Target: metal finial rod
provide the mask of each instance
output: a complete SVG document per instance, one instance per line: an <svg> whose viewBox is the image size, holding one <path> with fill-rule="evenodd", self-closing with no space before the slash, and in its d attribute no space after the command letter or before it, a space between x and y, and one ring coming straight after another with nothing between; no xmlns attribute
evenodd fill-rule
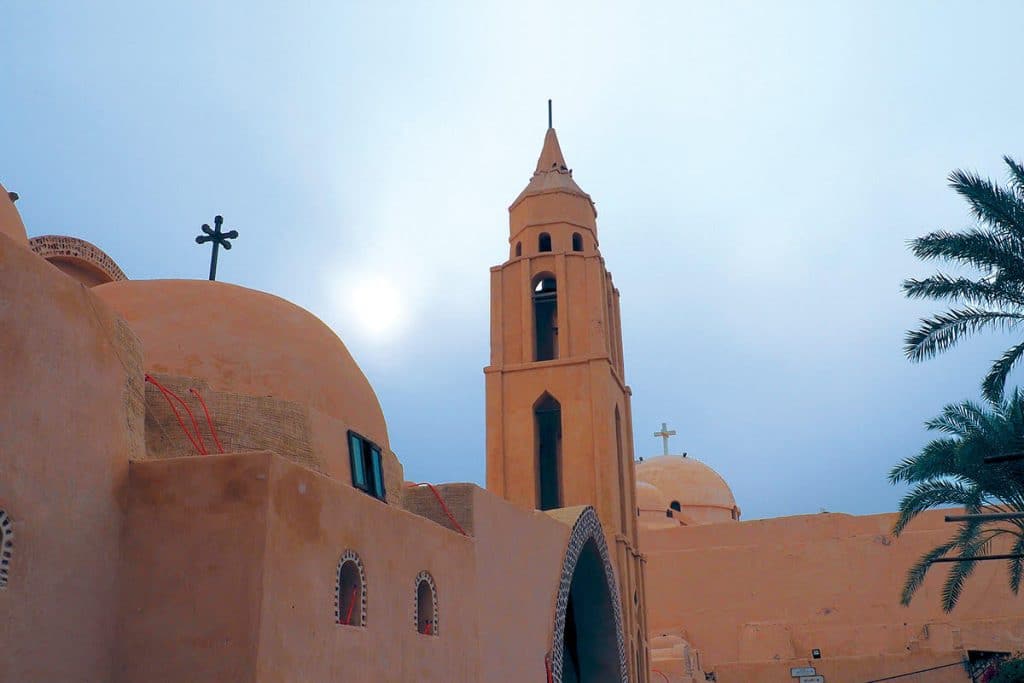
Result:
<svg viewBox="0 0 1024 683"><path fill-rule="evenodd" d="M223 216L217 215L214 220L215 229L211 229L208 224L202 224L201 229L204 234L196 237L195 240L197 244L203 244L206 242L213 242L213 247L211 261L209 280L216 280L216 273L219 247L222 246L227 250L231 250L231 244L227 241L238 237L238 230L233 230L226 232L222 232Z"/></svg>
<svg viewBox="0 0 1024 683"><path fill-rule="evenodd" d="M548 98L548 127L549 129L553 128L552 103L552 100Z"/></svg>

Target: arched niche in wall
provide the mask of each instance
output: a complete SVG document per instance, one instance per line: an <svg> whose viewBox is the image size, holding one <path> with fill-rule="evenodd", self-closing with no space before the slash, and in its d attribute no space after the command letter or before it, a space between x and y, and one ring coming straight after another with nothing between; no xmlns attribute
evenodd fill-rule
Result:
<svg viewBox="0 0 1024 683"><path fill-rule="evenodd" d="M361 627L366 627L367 612L366 589L366 576L364 566L358 554L351 550L346 550L339 561L336 579L335 612L336 624Z"/></svg>
<svg viewBox="0 0 1024 683"><path fill-rule="evenodd" d="M414 618L417 632L424 635L438 636L438 602L436 585L431 573L423 571L416 576L416 588L414 606Z"/></svg>

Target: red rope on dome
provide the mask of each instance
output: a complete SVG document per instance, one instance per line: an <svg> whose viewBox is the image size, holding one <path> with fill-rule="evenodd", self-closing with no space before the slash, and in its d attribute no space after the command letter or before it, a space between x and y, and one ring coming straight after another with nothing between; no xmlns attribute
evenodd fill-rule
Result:
<svg viewBox="0 0 1024 683"><path fill-rule="evenodd" d="M546 673L546 677L547 683L553 683L553 673L550 660L550 654L546 653L544 660Z"/></svg>
<svg viewBox="0 0 1024 683"><path fill-rule="evenodd" d="M203 409L206 419L209 428L213 439L218 449L219 453L223 454L224 450L222 445L219 440L217 433L204 400L196 388L190 388L189 392L193 394L199 401Z"/></svg>
<svg viewBox="0 0 1024 683"><path fill-rule="evenodd" d="M199 454L206 455L205 444L202 443L195 420L190 410L183 400L172 391L163 386L154 378L148 374L144 374L145 381L153 384L160 391L172 410L182 430L193 446ZM196 430L196 434L200 439L198 442L187 429L181 416L172 401L172 397L180 403L181 403L189 415Z"/></svg>
<svg viewBox="0 0 1024 683"><path fill-rule="evenodd" d="M469 536L469 535L454 516L433 484L427 483L409 483L408 487L428 486L444 511L448 518L460 533L465 536Z"/></svg>

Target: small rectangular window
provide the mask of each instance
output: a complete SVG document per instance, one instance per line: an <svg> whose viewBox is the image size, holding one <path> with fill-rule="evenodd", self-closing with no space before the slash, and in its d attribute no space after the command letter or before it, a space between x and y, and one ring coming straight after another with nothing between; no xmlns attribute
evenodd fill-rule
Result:
<svg viewBox="0 0 1024 683"><path fill-rule="evenodd" d="M375 444L356 433L350 431L348 435L353 486L383 501L385 500L385 491L381 449Z"/></svg>
<svg viewBox="0 0 1024 683"><path fill-rule="evenodd" d="M382 468L382 460L381 451L375 447L371 449L371 468L373 484L373 493L378 499L385 500L384 480Z"/></svg>
<svg viewBox="0 0 1024 683"><path fill-rule="evenodd" d="M368 489L364 456L363 449L363 439L354 433L349 433L349 443L352 472L352 482L354 487L364 490Z"/></svg>

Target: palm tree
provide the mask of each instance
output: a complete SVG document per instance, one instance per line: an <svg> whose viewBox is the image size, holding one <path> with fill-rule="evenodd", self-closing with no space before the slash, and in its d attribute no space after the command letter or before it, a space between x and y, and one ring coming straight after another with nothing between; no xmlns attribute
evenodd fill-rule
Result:
<svg viewBox="0 0 1024 683"><path fill-rule="evenodd" d="M1003 156L1011 175L1006 189L974 173L956 170L949 177L950 186L969 203L979 226L959 232L937 231L911 241L910 246L916 256L924 260L939 259L980 270L984 274L974 279L940 272L923 280L910 279L903 282L903 290L910 298L924 298L954 302L955 306L944 312L921 320L921 327L906 334L904 351L911 360L920 361L950 348L968 334L988 329L1015 330L1024 322L1024 166L1009 157ZM1012 346L994 363L983 382L984 397L994 401L1001 399L1008 374L1024 355L1024 342Z"/></svg>
<svg viewBox="0 0 1024 683"><path fill-rule="evenodd" d="M946 435L930 442L917 454L903 461L890 472L889 479L892 484L908 483L914 486L901 500L893 534L898 537L917 515L929 509L948 506L962 507L970 514L993 512L1024 512L1024 465L1019 462L1000 464L984 464L984 457L1020 452L1024 446L1024 392L1017 389L1005 400L983 406L970 401L947 405L939 416L925 423L928 429ZM948 613L955 607L965 582L977 564L976 557L988 554L995 538L1006 537L1013 539L1011 554L1024 554L1024 520L963 522L950 540L925 553L908 572L900 601L907 606L937 558L954 557L963 559L952 564L942 591L942 607ZM1024 558L1008 559L1009 586L1014 595L1018 592L1024 572Z"/></svg>

